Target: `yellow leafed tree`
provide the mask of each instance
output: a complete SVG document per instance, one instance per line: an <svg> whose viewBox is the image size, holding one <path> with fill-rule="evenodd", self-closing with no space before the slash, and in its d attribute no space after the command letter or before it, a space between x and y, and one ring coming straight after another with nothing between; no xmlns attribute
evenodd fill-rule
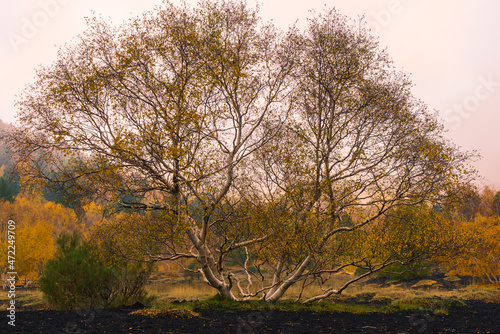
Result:
<svg viewBox="0 0 500 334"><path fill-rule="evenodd" d="M7 222L11 220L15 221L15 268L18 276L24 278L25 282L38 279L47 260L53 257L55 240L60 233L76 231L83 232L83 226L78 220L73 210L65 207L63 205L44 201L40 196L18 196L13 203L6 201L0 203L0 222L2 222L2 230L0 241L2 249L7 249L8 241L6 229ZM7 251L0 254L1 271L6 273L7 255Z"/></svg>
<svg viewBox="0 0 500 334"><path fill-rule="evenodd" d="M484 282L495 283L500 283L500 217L496 216L488 216L477 215L474 221L470 222L466 222L462 224L462 228L470 235L473 241L465 253L460 257L456 259L454 273L458 275L480 277Z"/></svg>
<svg viewBox="0 0 500 334"><path fill-rule="evenodd" d="M16 259L17 257L16 265L18 273L24 274L25 284L28 278L34 280L38 279L47 260L51 259L54 254L54 246L53 227L47 221L38 221L34 226L26 227L19 231L16 246Z"/></svg>

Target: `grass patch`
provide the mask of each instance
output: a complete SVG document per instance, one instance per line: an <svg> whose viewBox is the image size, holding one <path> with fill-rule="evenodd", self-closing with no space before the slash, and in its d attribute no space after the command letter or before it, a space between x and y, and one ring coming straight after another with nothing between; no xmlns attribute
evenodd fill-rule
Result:
<svg viewBox="0 0 500 334"><path fill-rule="evenodd" d="M33 310L46 309L47 305L43 298L43 293L38 289L34 289L31 288L27 289L17 289L15 293L16 309L21 310ZM0 307L4 310L9 304L11 299L9 298L7 293L2 293L0 299Z"/></svg>
<svg viewBox="0 0 500 334"><path fill-rule="evenodd" d="M462 300L479 300L491 303L500 303L500 288L488 288L474 287L474 286L463 290L458 294L458 298Z"/></svg>
<svg viewBox="0 0 500 334"><path fill-rule="evenodd" d="M176 300L195 301L209 298L214 295L214 289L203 283L181 282L174 283L166 283L150 284L145 286L145 290L150 294L158 296L159 302L171 302Z"/></svg>
<svg viewBox="0 0 500 334"><path fill-rule="evenodd" d="M176 306L174 305L164 305L160 307L140 309L129 313L131 315L141 315L146 316L152 318L173 318L190 319L201 316L196 312L192 310L193 306L188 304Z"/></svg>
<svg viewBox="0 0 500 334"><path fill-rule="evenodd" d="M348 297L343 301L326 300L307 304L293 301L281 301L274 303L268 303L261 301L250 301L238 302L226 300L219 296L215 296L209 299L191 303L184 302L193 305L195 310L218 310L227 312L231 312L255 310L273 310L289 312L314 312L321 313L325 312L332 313L339 313L344 312L358 314L368 314L377 312L386 313L408 311L429 311L438 314L447 314L450 308L456 306L464 306L465 303L456 299L447 299L436 297L432 298L426 297L420 297L395 300L383 297L375 297L370 301L349 299Z"/></svg>
<svg viewBox="0 0 500 334"><path fill-rule="evenodd" d="M242 311L252 311L273 310L287 312L343 313L363 314L377 313L387 313L413 311L426 311L441 315L448 314L450 307L463 306L466 304L458 299L447 299L436 297L419 297L395 300L381 297L375 297L369 302L360 299L356 301L354 300L339 301L327 300L306 304L293 301L279 301L275 303L269 303L259 300L255 300L239 302L227 300L218 295L216 295L208 299L195 301L186 301L171 303L167 303L159 306L132 312L131 314L139 314L151 317L171 317L190 318L199 316L199 312L206 310L214 310L232 313Z"/></svg>
<svg viewBox="0 0 500 334"><path fill-rule="evenodd" d="M343 312L365 314L376 312L388 313L393 312L418 311L428 311L437 314L447 314L451 307L466 305L460 300L473 299L460 297L460 295L466 296L464 292L459 290L449 291L433 288L424 290L410 289L399 286L385 286L361 284L353 286L342 294L333 296L323 301L305 304L296 301L298 294L294 291L287 292L283 299L275 303L268 303L261 300L253 300L241 302L226 300L216 293L214 297L214 290L206 285L202 286L187 282L183 283L178 282L170 285L155 285L153 290L148 286L148 291L158 294L157 302L175 306L186 305L197 311L210 310L217 310L229 312L260 310L275 310L291 312ZM497 295L489 292L483 293L475 291L469 291L467 296L473 295L478 299L485 298L489 300L495 299ZM303 296L303 300L309 296Z"/></svg>
<svg viewBox="0 0 500 334"><path fill-rule="evenodd" d="M465 306L464 302L457 299L447 299L436 297L432 298L416 298L395 300L389 305L388 309L396 311L430 311L436 314L448 314L449 309L452 307L458 307Z"/></svg>
<svg viewBox="0 0 500 334"><path fill-rule="evenodd" d="M340 295L335 295L323 301L306 304L296 301L297 293L292 293L276 303L268 303L261 300L253 300L242 302L229 301L216 294L214 289L202 283L176 281L169 283L152 284L145 286L150 298L148 303L142 303L150 307L132 312L131 314L139 314L150 317L190 318L199 316L198 312L205 310L221 310L227 312L262 310L273 310L291 312L343 312L360 314L416 311L427 311L436 314L447 314L452 307L465 305L463 301L470 300L478 300L489 302L500 303L500 289L496 286L469 286L464 289L450 291L432 288L424 290L410 289L398 286L387 286L383 287L373 284L368 284L353 285L352 288ZM40 289L18 289L16 293L16 307L20 310L33 310L48 309ZM6 293L0 295L0 305L5 309L10 301Z"/></svg>
<svg viewBox="0 0 500 334"><path fill-rule="evenodd" d="M306 304L289 300L281 301L274 303L270 303L259 300L255 300L239 302L226 300L217 295L209 299L195 302L193 303L195 310L220 310L228 312L262 310L273 310L289 312L337 312L360 313L370 313L382 311L378 307L367 304L335 303L328 301L324 301Z"/></svg>

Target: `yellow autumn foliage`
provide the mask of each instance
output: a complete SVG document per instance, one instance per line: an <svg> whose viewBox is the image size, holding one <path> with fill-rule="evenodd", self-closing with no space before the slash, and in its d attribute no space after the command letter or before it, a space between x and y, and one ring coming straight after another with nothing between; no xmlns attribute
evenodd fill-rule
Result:
<svg viewBox="0 0 500 334"><path fill-rule="evenodd" d="M451 274L466 276L472 276L481 278L484 282L495 283L500 283L500 216L489 216L477 215L473 221L469 222L463 222L461 228L471 237L473 241L463 254L452 263L454 269Z"/></svg>
<svg viewBox="0 0 500 334"><path fill-rule="evenodd" d="M69 233L75 230L79 232L83 232L83 226L78 220L73 210L52 202L48 202L39 196L18 196L14 202L0 202L0 221L2 228L0 239L0 245L4 251L0 253L1 272L6 272L8 256L7 251L8 242L7 229L7 222L12 219L15 223L15 259L14 266L18 276L22 278L26 281L29 279L33 281L38 279L46 262L53 257L55 248L55 240L60 233Z"/></svg>
<svg viewBox="0 0 500 334"><path fill-rule="evenodd" d="M48 222L39 220L35 225L21 229L17 235L16 250L16 264L17 272L24 275L25 279L28 277L33 280L37 280L39 277L46 262L53 257L55 249L54 245L53 228Z"/></svg>

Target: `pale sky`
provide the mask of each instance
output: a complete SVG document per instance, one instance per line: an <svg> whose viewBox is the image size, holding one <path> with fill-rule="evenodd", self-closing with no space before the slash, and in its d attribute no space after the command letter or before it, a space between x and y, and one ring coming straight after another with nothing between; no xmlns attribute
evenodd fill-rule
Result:
<svg viewBox="0 0 500 334"><path fill-rule="evenodd" d="M465 150L479 150L483 158L474 165L484 179L479 183L500 189L500 19L500 0L495 0L268 0L261 2L261 16L266 20L272 20L278 27L285 29L296 21L303 27L310 10L322 11L324 6L337 8L339 12L353 18L363 15L374 33L380 36L380 45L387 49L397 68L410 73L415 86L412 92L432 109L438 110L445 126L449 130L445 135ZM93 10L117 24L130 17L161 4L161 0L1 0L0 25L0 118L5 122L14 123L16 111L14 101L25 85L33 81L35 68L42 64L47 65L55 60L58 47L70 41L85 29L84 17L90 16ZM194 5L196 0L185 0ZM251 5L256 0L248 0Z"/></svg>

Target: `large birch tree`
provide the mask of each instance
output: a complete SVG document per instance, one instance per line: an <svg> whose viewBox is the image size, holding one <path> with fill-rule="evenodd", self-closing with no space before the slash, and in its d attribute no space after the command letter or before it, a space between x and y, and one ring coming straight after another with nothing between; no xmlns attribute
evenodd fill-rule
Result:
<svg viewBox="0 0 500 334"><path fill-rule="evenodd" d="M26 179L65 184L94 197L115 202L138 213L125 222L143 241L146 236L159 245L143 252L140 261L197 259L204 281L228 299L259 297L271 302L280 299L291 285L329 275L351 264L368 268L368 274L402 259L388 257L375 264L354 241L367 234L367 227L395 207L434 200L458 178L468 158L443 139L441 126L419 101L411 95L409 78L393 70L390 60L365 29L331 10L313 18L304 33L293 27L287 34L260 20L257 12L238 1L202 1L196 8L168 3L117 28L100 19L89 19L89 29L72 44L62 49L55 63L39 70L36 82L29 86L19 101L19 128L6 136L19 158L17 166ZM235 254L240 254L241 272L227 265L229 257L234 264ZM357 277L345 286L312 299L320 299L341 291ZM273 275L269 281L259 269L270 268ZM252 284L260 278L260 288Z"/></svg>

